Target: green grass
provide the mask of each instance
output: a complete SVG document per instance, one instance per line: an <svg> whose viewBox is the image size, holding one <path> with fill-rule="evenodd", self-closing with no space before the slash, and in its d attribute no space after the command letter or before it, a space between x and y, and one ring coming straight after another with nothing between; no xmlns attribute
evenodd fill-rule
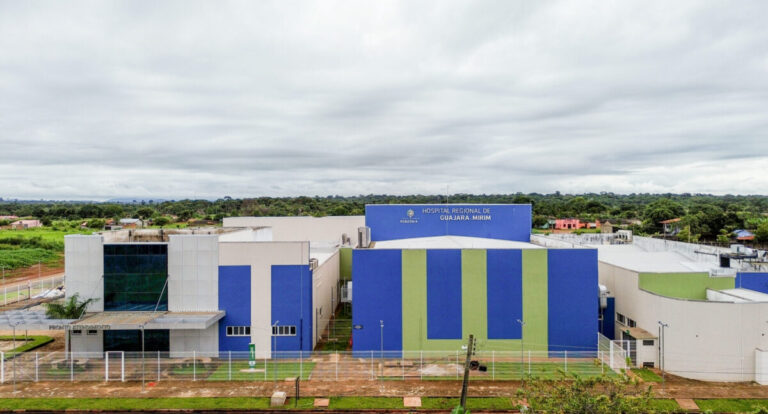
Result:
<svg viewBox="0 0 768 414"><path fill-rule="evenodd" d="M657 374L651 370L646 368L640 369L632 369L631 371L645 382L661 382L662 378Z"/></svg>
<svg viewBox="0 0 768 414"><path fill-rule="evenodd" d="M62 255L55 251L36 248L25 248L7 247L7 245L0 244L0 265L7 270L11 270L35 265L40 262L49 265L56 264L60 262Z"/></svg>
<svg viewBox="0 0 768 414"><path fill-rule="evenodd" d="M352 333L352 323L351 306L346 306L346 304L341 304L334 318L338 322L335 322L335 329L332 330L331 335L332 341L324 340L318 344L316 350L329 351L345 351L349 350L349 343Z"/></svg>
<svg viewBox="0 0 768 414"><path fill-rule="evenodd" d="M752 412L761 407L768 408L768 400L764 399L695 399L696 403L702 411L710 410L713 412L722 412L733 413Z"/></svg>
<svg viewBox="0 0 768 414"><path fill-rule="evenodd" d="M177 409L211 410L220 409L249 409L254 410L269 409L269 398L229 397L210 398L195 397L191 398L8 398L0 399L0 410L35 410L39 411L75 409L82 410L132 410ZM380 409L403 409L403 398L383 397L331 397L329 409L341 410ZM515 410L514 398L495 397L481 398L467 399L467 407L471 410ZM732 409L745 409L752 412L755 402L766 404L766 400L696 400L704 411L701 401L706 401L722 404L717 407L732 407L722 412L737 412ZM459 398L429 398L422 398L422 409L448 410L459 404ZM679 406L672 400L652 400L653 409L664 412L673 412L679 410ZM299 398L297 409L309 409L313 407L314 398ZM283 408L287 410L294 408L294 400L290 397ZM745 402L743 404L728 404L729 401ZM753 405L744 405L751 401Z"/></svg>
<svg viewBox="0 0 768 414"><path fill-rule="evenodd" d="M11 358L18 354L32 350L42 346L53 341L54 339L48 336L27 336L28 341L25 341L23 336L16 335L16 340L22 342L22 344L11 350L4 353L6 360ZM9 341L13 340L13 336L0 336L0 340Z"/></svg>
<svg viewBox="0 0 768 414"><path fill-rule="evenodd" d="M8 270L32 266L40 262L50 265L55 265L61 262L64 249L64 236L68 234L90 234L93 230L82 230L78 228L56 229L49 227L21 230L12 230L8 229L0 230L0 265Z"/></svg>
<svg viewBox="0 0 768 414"><path fill-rule="evenodd" d="M651 402L651 407L659 412L669 412L674 413L680 411L680 407L675 400L671 399L652 399Z"/></svg>
<svg viewBox="0 0 768 414"><path fill-rule="evenodd" d="M275 372L275 365L274 361L267 361L266 368L266 378L264 371L254 372L242 372L241 370L249 369L248 361L232 361L232 368L231 377L233 381L265 381L282 380L289 378L294 378L298 376L301 368L302 379L308 379L315 365L315 362L305 361L303 363L293 362L277 362L277 369ZM215 381L229 381L229 366L227 362L224 362L210 375L205 379ZM255 369L264 370L264 366L263 359L256 362Z"/></svg>

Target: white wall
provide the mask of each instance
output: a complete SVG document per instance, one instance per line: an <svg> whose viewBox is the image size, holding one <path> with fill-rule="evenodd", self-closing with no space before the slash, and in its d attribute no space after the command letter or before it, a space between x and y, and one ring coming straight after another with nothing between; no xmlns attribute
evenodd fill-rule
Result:
<svg viewBox="0 0 768 414"><path fill-rule="evenodd" d="M223 227L272 227L272 237L274 241L324 241L341 242L341 234L345 233L355 246L357 241L357 228L365 225L365 216L334 216L322 217L300 216L298 217L227 217L223 219Z"/></svg>
<svg viewBox="0 0 768 414"><path fill-rule="evenodd" d="M667 323L664 351L666 370L674 374L689 378L712 381L750 381L754 379L755 349L768 349L768 303L732 303L674 299L643 291L638 288L638 277L637 273L600 262L599 267L599 280L613 292L616 298L616 311L635 320L638 326L652 333L658 333L658 320ZM617 332L627 328L617 323Z"/></svg>
<svg viewBox="0 0 768 414"><path fill-rule="evenodd" d="M219 247L219 265L224 266L247 265L251 266L251 342L255 344L255 348L258 358L269 357L271 349L270 341L271 337L271 265L309 265L309 241L302 242L220 242Z"/></svg>
<svg viewBox="0 0 768 414"><path fill-rule="evenodd" d="M87 307L87 312L102 312L104 307L104 289L103 276L104 272L103 259L103 238L99 235L66 235L65 240L65 279L66 297L68 298L77 293L81 299L92 298L98 299Z"/></svg>
<svg viewBox="0 0 768 414"><path fill-rule="evenodd" d="M339 300L338 295L339 293L337 288L340 274L340 255L338 249L332 256L313 271L313 317L315 321L313 328L313 349L321 333L325 330Z"/></svg>
<svg viewBox="0 0 768 414"><path fill-rule="evenodd" d="M98 330L96 335L87 335L87 330L83 329L80 335L71 334L71 350L76 353L84 352L101 354L103 351L103 331Z"/></svg>
<svg viewBox="0 0 768 414"><path fill-rule="evenodd" d="M204 330L170 330L169 343L171 357L190 357L195 350L197 356L203 356L218 357L218 321L208 328Z"/></svg>
<svg viewBox="0 0 768 414"><path fill-rule="evenodd" d="M755 382L761 385L768 385L768 351L760 349L755 349Z"/></svg>
<svg viewBox="0 0 768 414"><path fill-rule="evenodd" d="M201 311L218 311L218 252L219 246L217 235L171 235L169 238L168 257L168 310L176 312Z"/></svg>

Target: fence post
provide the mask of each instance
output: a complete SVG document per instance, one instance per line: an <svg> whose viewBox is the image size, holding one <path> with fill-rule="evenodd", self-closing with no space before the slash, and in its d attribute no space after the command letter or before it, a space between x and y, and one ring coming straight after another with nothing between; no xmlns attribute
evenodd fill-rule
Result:
<svg viewBox="0 0 768 414"><path fill-rule="evenodd" d="M420 367L419 365L420 380L423 380L423 350L420 350Z"/></svg>
<svg viewBox="0 0 768 414"><path fill-rule="evenodd" d="M267 360L266 355L265 353L264 362L264 381L267 381Z"/></svg>
<svg viewBox="0 0 768 414"><path fill-rule="evenodd" d="M604 374L604 356L603 351L597 351L599 352L599 356L601 363L601 374Z"/></svg>
<svg viewBox="0 0 768 414"><path fill-rule="evenodd" d="M456 379L460 378L459 377L459 363L458 350L456 350L456 367L457 365L456 374Z"/></svg>
<svg viewBox="0 0 768 414"><path fill-rule="evenodd" d="M73 370L74 362L74 358L73 353L74 352L70 351L70 372L71 382L74 382L74 368ZM107 362L108 364L108 360L107 358Z"/></svg>
<svg viewBox="0 0 768 414"><path fill-rule="evenodd" d="M404 380L404 367L405 365L404 360L404 356L406 351L402 351L401 358L401 368L402 380Z"/></svg>
<svg viewBox="0 0 768 414"><path fill-rule="evenodd" d="M4 384L5 380L5 373L4 360L5 362L4 352L0 351L0 384Z"/></svg>
<svg viewBox="0 0 768 414"><path fill-rule="evenodd" d="M197 351L193 350L193 381L196 381L196 352Z"/></svg>
<svg viewBox="0 0 768 414"><path fill-rule="evenodd" d="M125 352L123 351L121 351L121 382L125 382Z"/></svg>
<svg viewBox="0 0 768 414"><path fill-rule="evenodd" d="M495 350L492 350L492 380L495 380Z"/></svg>
<svg viewBox="0 0 768 414"><path fill-rule="evenodd" d="M528 371L529 377L531 374L531 350L529 350L528 353Z"/></svg>
<svg viewBox="0 0 768 414"><path fill-rule="evenodd" d="M38 365L39 359L39 353L37 352L35 352L35 382L38 382L39 380L39 363Z"/></svg>
<svg viewBox="0 0 768 414"><path fill-rule="evenodd" d="M339 354L337 350L336 352L335 370L335 378L338 382L338 372L339 358Z"/></svg>
<svg viewBox="0 0 768 414"><path fill-rule="evenodd" d="M613 364L614 358L614 345L613 341L610 341L609 344L609 367L612 369L614 369L614 362Z"/></svg>
<svg viewBox="0 0 768 414"><path fill-rule="evenodd" d="M371 379L374 380L375 380L374 369L374 362L373 364L374 353L372 349L370 352L370 357L371 365L370 363L371 373Z"/></svg>
<svg viewBox="0 0 768 414"><path fill-rule="evenodd" d="M229 350L228 353L228 378L231 382L232 378L232 367L231 354L231 350Z"/></svg>
<svg viewBox="0 0 768 414"><path fill-rule="evenodd" d="M565 350L564 353L564 360L565 370L566 374L568 372L567 357L567 350Z"/></svg>
<svg viewBox="0 0 768 414"><path fill-rule="evenodd" d="M159 383L160 379L161 370L160 359L160 351L157 351L157 380Z"/></svg>

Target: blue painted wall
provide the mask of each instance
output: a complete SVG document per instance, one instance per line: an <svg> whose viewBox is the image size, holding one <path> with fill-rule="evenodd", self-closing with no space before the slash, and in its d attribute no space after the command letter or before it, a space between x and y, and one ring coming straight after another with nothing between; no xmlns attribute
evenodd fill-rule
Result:
<svg viewBox="0 0 768 414"><path fill-rule="evenodd" d="M461 250L427 250L426 254L427 278L427 339L462 339L462 279Z"/></svg>
<svg viewBox="0 0 768 414"><path fill-rule="evenodd" d="M312 328L313 324L312 295L312 273L307 265L272 265L271 272L271 325L278 321L280 326L296 326L297 334L293 336L277 336L276 343L278 352L291 351L312 351ZM273 339L271 347L275 351L275 340Z"/></svg>
<svg viewBox="0 0 768 414"><path fill-rule="evenodd" d="M531 229L531 205L436 204L438 205L366 205L366 225L371 228L371 240L377 241L407 238L452 235L521 241L529 242Z"/></svg>
<svg viewBox="0 0 768 414"><path fill-rule="evenodd" d="M602 326L598 327L599 331L605 336L610 339L615 339L615 297L607 297L607 305L603 312L603 317Z"/></svg>
<svg viewBox="0 0 768 414"><path fill-rule="evenodd" d="M488 339L521 339L521 325L516 320L523 319L522 310L522 252L518 250L487 250L487 321Z"/></svg>
<svg viewBox="0 0 768 414"><path fill-rule="evenodd" d="M764 293L768 293L768 273L739 272L736 277L735 284L735 288L743 288L753 290Z"/></svg>
<svg viewBox="0 0 768 414"><path fill-rule="evenodd" d="M353 325L359 325L363 329L353 329L353 352L359 356L369 356L371 350L380 350L380 320L384 320L384 349L391 351L402 351L402 250L353 250Z"/></svg>
<svg viewBox="0 0 768 414"><path fill-rule="evenodd" d="M548 254L548 300L549 304L548 329L549 351L561 351L565 350L574 351L595 350L597 339L595 326L598 326L598 311L599 307L598 288L597 249L549 249Z"/></svg>
<svg viewBox="0 0 768 414"><path fill-rule="evenodd" d="M218 297L219 309L225 311L225 315L219 322L219 352L234 351L247 352L251 337L226 337L226 326L251 326L251 266L219 266L218 285Z"/></svg>

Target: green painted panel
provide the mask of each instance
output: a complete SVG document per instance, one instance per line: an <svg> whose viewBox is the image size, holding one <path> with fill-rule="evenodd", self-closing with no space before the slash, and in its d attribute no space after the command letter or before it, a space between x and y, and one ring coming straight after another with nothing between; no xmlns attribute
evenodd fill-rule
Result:
<svg viewBox="0 0 768 414"><path fill-rule="evenodd" d="M352 248L340 248L340 280L352 280Z"/></svg>
<svg viewBox="0 0 768 414"><path fill-rule="evenodd" d="M548 250L544 249L522 249L523 318L525 325L522 330L525 350L548 350Z"/></svg>
<svg viewBox="0 0 768 414"><path fill-rule="evenodd" d="M402 250L402 325L403 351L420 350L426 337L427 303L426 250Z"/></svg>
<svg viewBox="0 0 768 414"><path fill-rule="evenodd" d="M468 340L469 334L473 334L478 340L478 348L487 340L487 250L461 250L462 279L462 340Z"/></svg>
<svg viewBox="0 0 768 414"><path fill-rule="evenodd" d="M664 296L674 298L698 300L706 300L706 289L709 288L714 290L731 289L735 288L735 278L731 277L710 277L708 273L704 272L698 273L639 273L638 282L639 288Z"/></svg>

